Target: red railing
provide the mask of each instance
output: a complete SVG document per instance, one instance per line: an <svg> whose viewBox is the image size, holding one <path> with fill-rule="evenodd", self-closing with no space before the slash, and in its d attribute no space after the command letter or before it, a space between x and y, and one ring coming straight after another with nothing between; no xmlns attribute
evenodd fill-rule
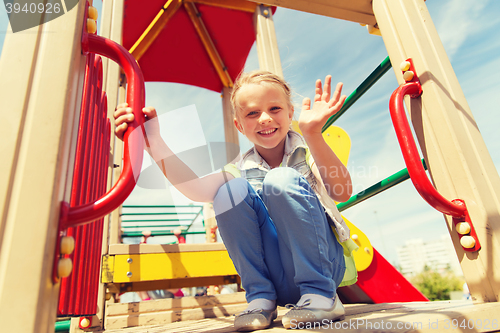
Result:
<svg viewBox="0 0 500 333"><path fill-rule="evenodd" d="M400 86L392 93L389 104L391 117L406 166L412 182L422 198L434 208L442 213L452 216L455 225L462 222L467 222L470 226L470 232L465 234L459 234L460 240L464 236L469 236L473 238L475 242L473 247L467 247L462 244L465 251L476 251L480 249L479 241L470 218L464 201L460 199L449 201L440 194L431 183L422 165L420 156L410 128L404 107L404 96L409 95L413 98L419 97L422 93L422 88L414 69L412 59L406 59L410 67L407 71L411 71L411 78L404 84Z"/></svg>
<svg viewBox="0 0 500 333"><path fill-rule="evenodd" d="M440 212L456 217L460 217L465 216L465 207L451 202L442 196L434 187L428 178L421 161L405 112L403 100L405 95L416 95L421 89L419 82L408 82L398 87L393 93L390 100L390 110L391 116L396 133L409 174L415 187L424 200Z"/></svg>
<svg viewBox="0 0 500 333"><path fill-rule="evenodd" d="M120 177L111 190L101 197L93 202L81 206L62 209L61 220L62 228L90 222L111 212L120 206L123 201L127 198L134 188L141 169L145 139L144 118L142 111L145 99L144 94L145 89L143 76L134 58L128 51L118 44L108 39L94 35L88 35L88 45L83 47L88 47L88 52L102 55L107 57L119 64L124 71L127 78L127 102L133 110L135 118L130 124L123 138L124 142L123 162L122 171ZM133 131L141 126L141 131Z"/></svg>
<svg viewBox="0 0 500 333"><path fill-rule="evenodd" d="M58 315L85 316L95 314L97 310L97 301L103 230L103 217L119 207L133 190L141 169L145 137L143 109L145 88L142 74L134 58L120 45L110 40L84 32L82 39L82 48L87 57L83 92L70 203L62 202L53 273L53 282L61 282L58 310ZM102 86L103 78L101 57L97 54L105 56L118 63L123 69L127 78L127 101L134 111L135 118L124 135L124 144L123 163L121 175L111 190L106 192L111 130L107 112L107 98ZM58 264L62 258L71 260L73 266L71 275L63 279L59 277ZM75 241L74 251L70 254L60 254L61 239L70 235Z"/></svg>

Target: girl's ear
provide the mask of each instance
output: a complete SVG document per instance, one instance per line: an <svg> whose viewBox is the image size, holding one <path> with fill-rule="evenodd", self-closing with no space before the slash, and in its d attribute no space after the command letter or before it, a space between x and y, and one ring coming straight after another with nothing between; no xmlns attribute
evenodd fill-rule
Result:
<svg viewBox="0 0 500 333"><path fill-rule="evenodd" d="M295 107L291 106L291 111L289 113L289 118L290 124L292 123L293 119L294 112L294 108Z"/></svg>
<svg viewBox="0 0 500 333"><path fill-rule="evenodd" d="M239 132L243 134L244 136L245 134L243 130L243 128L236 117L234 119L234 123Z"/></svg>

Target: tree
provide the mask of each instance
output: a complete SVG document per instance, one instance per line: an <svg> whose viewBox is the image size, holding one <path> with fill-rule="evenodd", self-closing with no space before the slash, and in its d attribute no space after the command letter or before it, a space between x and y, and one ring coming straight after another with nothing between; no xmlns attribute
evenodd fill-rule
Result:
<svg viewBox="0 0 500 333"><path fill-rule="evenodd" d="M439 300L450 300L450 291L461 291L463 286L464 281L455 275L448 269L442 274L432 270L427 266L425 266L423 271L411 279L412 284L430 300L432 301Z"/></svg>

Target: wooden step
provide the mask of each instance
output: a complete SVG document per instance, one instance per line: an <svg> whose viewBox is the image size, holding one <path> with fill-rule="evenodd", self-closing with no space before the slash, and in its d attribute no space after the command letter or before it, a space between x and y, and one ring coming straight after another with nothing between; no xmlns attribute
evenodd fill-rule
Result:
<svg viewBox="0 0 500 333"><path fill-rule="evenodd" d="M140 302L108 304L106 307L105 329L115 329L128 327L160 325L181 321L230 316L245 309L247 305L244 293L240 292L238 293L212 296L186 297L175 299L165 299Z"/></svg>

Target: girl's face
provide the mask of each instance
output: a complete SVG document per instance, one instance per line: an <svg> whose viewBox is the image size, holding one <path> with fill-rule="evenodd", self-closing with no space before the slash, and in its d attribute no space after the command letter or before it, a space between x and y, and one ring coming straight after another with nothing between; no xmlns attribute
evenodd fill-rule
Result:
<svg viewBox="0 0 500 333"><path fill-rule="evenodd" d="M261 152L260 149L273 149L283 142L289 130L289 126L292 120L294 110L289 104L288 98L282 90L274 85L266 82L262 82L259 84L245 84L238 91L236 96L238 108L234 122L238 130L247 137L250 141L256 145L257 151Z"/></svg>

